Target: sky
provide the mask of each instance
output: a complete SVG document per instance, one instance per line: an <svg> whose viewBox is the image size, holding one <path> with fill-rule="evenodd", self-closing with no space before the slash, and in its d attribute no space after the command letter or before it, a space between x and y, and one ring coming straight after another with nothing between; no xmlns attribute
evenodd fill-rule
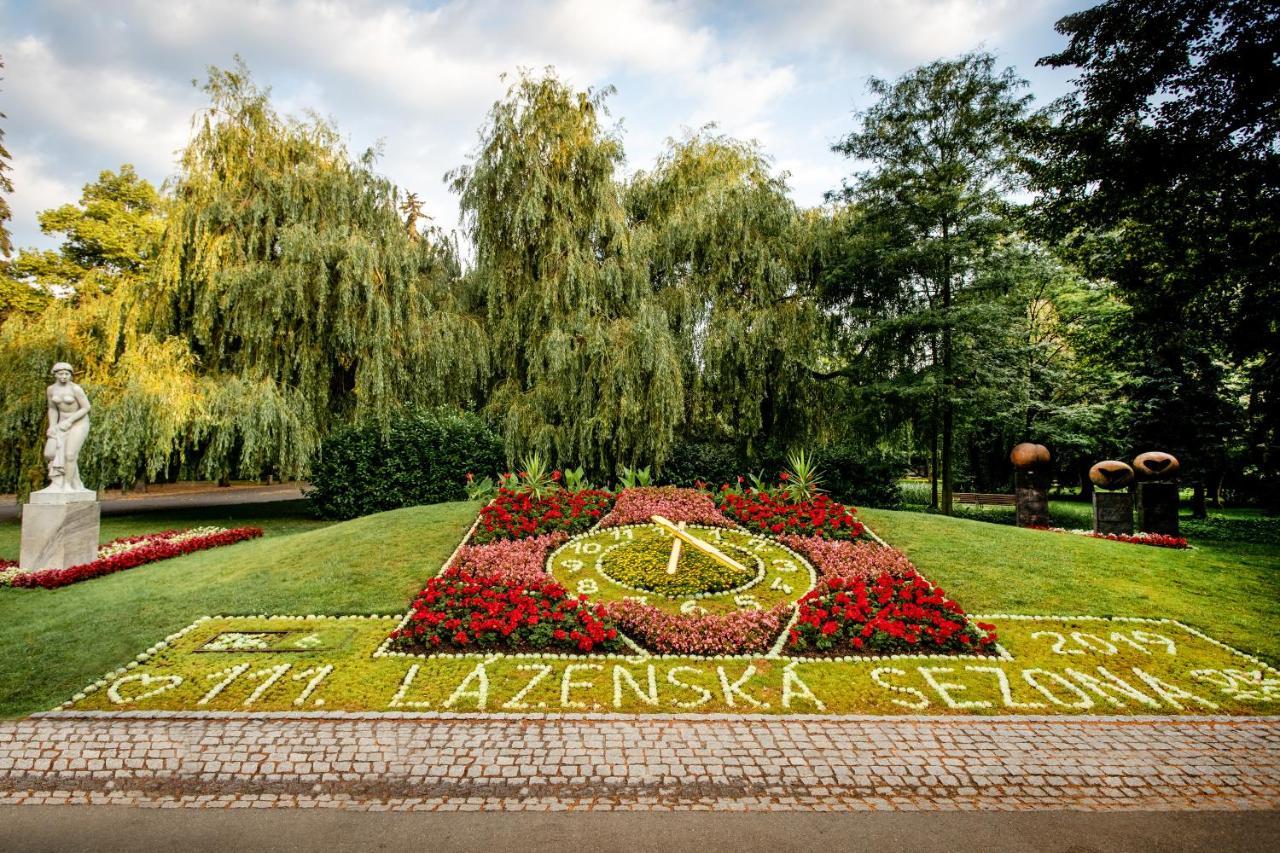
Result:
<svg viewBox="0 0 1280 853"><path fill-rule="evenodd" d="M14 245L46 247L58 242L40 233L36 212L77 200L84 184L127 162L156 185L175 174L177 158L206 99L200 88L209 66L230 67L239 54L282 113L314 111L335 121L353 153L379 146L378 171L423 199L426 212L445 230L459 227L456 198L442 181L445 172L468 161L488 109L506 90L503 73L554 66L558 75L579 88L615 86L608 104L626 149L626 173L651 166L669 139L714 121L727 134L757 140L779 170L787 172L795 202L815 206L856 166L829 149L855 126L855 112L869 105L868 77L898 77L918 64L976 49L988 50L1027 79L1038 106L1071 89L1071 72L1034 67L1036 60L1066 43L1052 28L1056 19L1093 3L1068 0L755 0L712 2L689 0L345 0L41 0L33 2L0 1L1 109L15 188L12 198Z"/></svg>

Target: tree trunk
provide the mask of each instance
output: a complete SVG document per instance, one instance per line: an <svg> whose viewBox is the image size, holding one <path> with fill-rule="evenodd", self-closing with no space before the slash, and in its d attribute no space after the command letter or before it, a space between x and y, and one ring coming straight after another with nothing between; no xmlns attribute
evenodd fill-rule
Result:
<svg viewBox="0 0 1280 853"><path fill-rule="evenodd" d="M1192 517L1198 519L1203 519L1207 518L1206 498L1204 480L1200 479L1193 483L1192 510Z"/></svg>
<svg viewBox="0 0 1280 853"><path fill-rule="evenodd" d="M950 308L952 299L951 286L951 257L947 243L949 236L948 224L944 222L942 228L942 237L944 244L942 293L943 324L942 337L942 487L942 514L951 515L953 510L953 483L954 427L952 391L952 342Z"/></svg>
<svg viewBox="0 0 1280 853"><path fill-rule="evenodd" d="M939 479L938 474L939 452L939 442L938 421L939 407L936 395L933 402L933 411L930 420L931 445L930 462L931 499L930 506L936 510L939 505Z"/></svg>

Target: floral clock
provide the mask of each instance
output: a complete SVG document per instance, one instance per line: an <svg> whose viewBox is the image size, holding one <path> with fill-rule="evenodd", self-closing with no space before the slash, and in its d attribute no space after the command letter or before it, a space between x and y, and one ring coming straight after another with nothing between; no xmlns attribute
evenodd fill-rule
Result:
<svg viewBox="0 0 1280 853"><path fill-rule="evenodd" d="M691 615L768 611L792 605L813 588L817 577L809 561L771 537L730 528L677 524L655 515L651 522L594 530L571 539L550 555L547 566L553 577L573 594L584 595L598 603L631 600L672 614Z"/></svg>

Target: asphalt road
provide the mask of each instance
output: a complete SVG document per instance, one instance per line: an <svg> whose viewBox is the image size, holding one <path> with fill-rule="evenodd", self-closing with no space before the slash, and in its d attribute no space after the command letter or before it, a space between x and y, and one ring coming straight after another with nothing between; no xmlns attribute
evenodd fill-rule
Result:
<svg viewBox="0 0 1280 853"><path fill-rule="evenodd" d="M1274 851L1280 834L1280 812L951 812L730 814L726 813L377 813L306 809L213 811L102 806L0 806L0 851L112 853L123 851L324 851L521 851L661 853L690 850L700 853L875 850L909 853L913 851L1009 851L1013 853L1099 853L1211 851Z"/></svg>

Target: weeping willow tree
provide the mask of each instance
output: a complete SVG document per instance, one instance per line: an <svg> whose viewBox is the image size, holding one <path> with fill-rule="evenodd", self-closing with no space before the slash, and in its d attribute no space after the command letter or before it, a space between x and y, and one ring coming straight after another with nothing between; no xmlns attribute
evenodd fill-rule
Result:
<svg viewBox="0 0 1280 853"><path fill-rule="evenodd" d="M820 318L810 297L806 268L810 227L790 200L784 176L775 175L758 145L719 135L710 127L671 143L652 171L637 173L628 189L628 206L638 251L645 259L650 285L665 308L679 346L686 393L686 419L693 432L736 437L749 453L766 438L790 441L812 438L820 429L819 390L808 367L816 359Z"/></svg>
<svg viewBox="0 0 1280 853"><path fill-rule="evenodd" d="M485 376L487 351L477 320L457 312L451 287L458 274L456 258L442 239L414 239L400 217L397 189L373 171L371 152L353 160L332 125L316 117L300 120L279 116L242 66L230 71L211 69L206 89L212 105L197 117L193 136L183 155L154 279L136 293L131 306L141 325L159 338L176 337L187 343L203 387L199 413L219 426L203 432L192 449L203 456L205 469L255 474L274 469L289 477L303 474L317 441L336 422L371 419L387 425L402 407L469 400Z"/></svg>
<svg viewBox="0 0 1280 853"><path fill-rule="evenodd" d="M41 483L45 384L53 361L71 361L93 404L92 427L84 455L86 479L97 487L171 477L304 476L320 439L335 424L363 418L387 425L405 407L471 400L485 379L487 350L480 319L466 316L452 293L459 272L455 256L439 233L420 235L400 218L397 190L373 171L370 157L349 157L332 125L315 118L301 121L280 117L242 67L229 71L212 70L206 88L212 104L196 117L192 139L181 159L181 171L163 207L166 215L153 250L138 251L139 268L74 297L55 299L42 311L10 316L0 328L0 485L21 489ZM61 255L94 268L85 280L100 281L112 258L89 259L65 250ZM111 226L113 236L147 231Z"/></svg>
<svg viewBox="0 0 1280 853"><path fill-rule="evenodd" d="M680 350L662 306L655 300L633 254L621 187L614 175L623 155L619 141L602 125L609 90L576 92L549 73L538 79L523 73L489 113L472 163L453 172L452 179L476 253L472 282L485 304L495 380L489 403L490 416L500 423L509 457L535 449L559 461L611 472L618 464L660 464L668 453L685 407Z"/></svg>

